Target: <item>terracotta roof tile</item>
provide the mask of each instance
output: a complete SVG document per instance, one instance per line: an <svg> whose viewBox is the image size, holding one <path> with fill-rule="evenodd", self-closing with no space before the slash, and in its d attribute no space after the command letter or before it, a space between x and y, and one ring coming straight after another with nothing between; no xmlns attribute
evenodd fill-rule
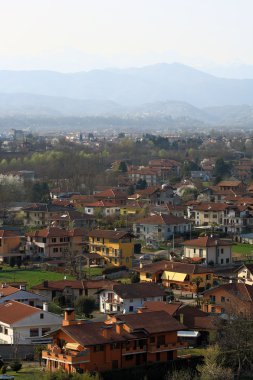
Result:
<svg viewBox="0 0 253 380"><path fill-rule="evenodd" d="M0 304L0 321L7 324L11 325L25 318L29 317L34 314L41 312L41 309L36 308L16 301L10 301L3 304Z"/></svg>

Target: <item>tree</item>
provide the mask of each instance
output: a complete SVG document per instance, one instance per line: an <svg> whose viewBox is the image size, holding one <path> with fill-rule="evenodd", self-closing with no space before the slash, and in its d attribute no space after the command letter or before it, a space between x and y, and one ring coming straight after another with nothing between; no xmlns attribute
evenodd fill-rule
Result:
<svg viewBox="0 0 253 380"><path fill-rule="evenodd" d="M118 171L122 171L120 172L125 173L127 172L127 166L125 162L126 161L121 161L118 167Z"/></svg>
<svg viewBox="0 0 253 380"><path fill-rule="evenodd" d="M22 363L19 361L17 360L13 362L10 364L11 369L16 372L18 372L22 367Z"/></svg>
<svg viewBox="0 0 253 380"><path fill-rule="evenodd" d="M12 269L16 264L16 258L12 256L10 258L9 264Z"/></svg>
<svg viewBox="0 0 253 380"><path fill-rule="evenodd" d="M136 185L136 189L143 190L147 188L147 183L145 179L144 180L140 178L137 182Z"/></svg>
<svg viewBox="0 0 253 380"><path fill-rule="evenodd" d="M136 283L140 282L140 280L139 276L137 272L133 272L130 276L131 283Z"/></svg>
<svg viewBox="0 0 253 380"><path fill-rule="evenodd" d="M216 177L220 177L223 178L225 176L229 176L231 173L231 166L230 164L225 162L223 158L218 158L215 163L214 174Z"/></svg>
<svg viewBox="0 0 253 380"><path fill-rule="evenodd" d="M197 369L200 373L200 380L230 380L234 379L234 377L230 368L226 368L224 367L220 349L216 344L215 346L211 346L206 349L204 355L204 364L201 366L197 367Z"/></svg>
<svg viewBox="0 0 253 380"><path fill-rule="evenodd" d="M228 367L233 368L239 376L243 372L252 372L253 368L253 322L252 317L248 318L244 318L237 314L236 305L232 316L225 324L223 323L220 327L220 338L218 342L224 361Z"/></svg>
<svg viewBox="0 0 253 380"><path fill-rule="evenodd" d="M48 185L46 182L38 182L34 183L31 189L31 200L34 202L48 202L50 198L50 193Z"/></svg>
<svg viewBox="0 0 253 380"><path fill-rule="evenodd" d="M88 316L95 310L96 306L96 301L93 297L81 296L77 298L74 303L75 308L78 313L83 314L86 316Z"/></svg>
<svg viewBox="0 0 253 380"><path fill-rule="evenodd" d="M42 360L42 351L46 349L46 347L48 346L44 345L40 344L42 345L36 345L34 350L35 356L38 360L39 361L39 365L41 366Z"/></svg>

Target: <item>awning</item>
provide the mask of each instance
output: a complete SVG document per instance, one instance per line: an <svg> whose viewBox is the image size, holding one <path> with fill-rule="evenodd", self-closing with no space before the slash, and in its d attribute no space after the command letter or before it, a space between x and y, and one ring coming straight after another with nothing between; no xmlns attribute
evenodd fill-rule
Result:
<svg viewBox="0 0 253 380"><path fill-rule="evenodd" d="M178 331L177 334L178 337L192 338L196 338L200 336L200 333L197 331Z"/></svg>
<svg viewBox="0 0 253 380"><path fill-rule="evenodd" d="M75 343L66 343L65 348L67 349L79 351L83 348L79 345L81 344Z"/></svg>
<svg viewBox="0 0 253 380"><path fill-rule="evenodd" d="M163 279L161 280L165 280L174 281L183 282L185 279L187 275L188 274L182 273L172 272L168 271L164 271L164 272L161 278Z"/></svg>

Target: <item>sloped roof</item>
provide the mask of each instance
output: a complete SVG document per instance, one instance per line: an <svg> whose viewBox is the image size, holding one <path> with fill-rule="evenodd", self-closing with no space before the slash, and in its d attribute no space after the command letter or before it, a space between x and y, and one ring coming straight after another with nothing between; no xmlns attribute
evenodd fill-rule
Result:
<svg viewBox="0 0 253 380"><path fill-rule="evenodd" d="M191 223L190 221L182 217L178 217L170 214L161 214L159 215L154 215L143 218L140 219L136 221L136 224L141 224L160 225L176 225L187 224Z"/></svg>
<svg viewBox="0 0 253 380"><path fill-rule="evenodd" d="M143 268L137 269L136 270L136 271L141 272L151 273L162 272L167 270L168 271L187 274L213 273L212 269L200 266L201 265L186 263L180 262L176 262L165 260L163 260L158 262L150 264L144 265Z"/></svg>
<svg viewBox="0 0 253 380"><path fill-rule="evenodd" d="M36 308L26 304L15 301L10 301L3 304L0 304L0 322L2 322L10 325L15 323L34 314L41 312L41 309Z"/></svg>
<svg viewBox="0 0 253 380"><path fill-rule="evenodd" d="M153 311L155 312L142 313L130 314L126 314L118 316L117 315L117 319L123 322L133 330L138 330L143 329L152 334L153 333L167 332L178 331L186 329L186 327L180 323L174 318L164 311Z"/></svg>
<svg viewBox="0 0 253 380"><path fill-rule="evenodd" d="M195 239L184 241L184 246L197 247L205 247L224 246L230 246L234 244L230 241L224 240L221 239L208 236L202 236L204 237L199 237L196 239Z"/></svg>
<svg viewBox="0 0 253 380"><path fill-rule="evenodd" d="M159 287L158 285L151 283L134 283L132 284L117 284L113 286L113 290L120 298L125 299L145 298L148 297L156 297L165 296L165 294L164 290Z"/></svg>
<svg viewBox="0 0 253 380"><path fill-rule="evenodd" d="M243 301L252 302L253 302L253 286L242 283L227 283L229 284L224 284L214 288L211 288L207 290L203 293L205 295L212 294L216 292L221 290L225 292L227 292L233 295Z"/></svg>
<svg viewBox="0 0 253 380"><path fill-rule="evenodd" d="M70 337L83 346L86 347L98 344L104 344L110 342L118 342L127 340L136 339L136 336L124 330L119 334L115 332L115 326L110 327L103 322L87 322L85 323L61 327L61 331L62 330L67 333ZM103 336L103 329L108 329L108 337Z"/></svg>
<svg viewBox="0 0 253 380"><path fill-rule="evenodd" d="M108 239L121 239L125 237L127 237L131 235L129 232L130 231L112 230L103 230L97 229L89 232L89 237L96 237Z"/></svg>

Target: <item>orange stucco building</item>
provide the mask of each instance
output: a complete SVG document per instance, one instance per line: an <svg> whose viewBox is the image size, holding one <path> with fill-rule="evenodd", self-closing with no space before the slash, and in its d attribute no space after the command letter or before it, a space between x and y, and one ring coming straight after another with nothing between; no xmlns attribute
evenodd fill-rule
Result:
<svg viewBox="0 0 253 380"><path fill-rule="evenodd" d="M42 357L46 360L47 370L54 371L60 368L69 373L73 372L96 371L101 372L113 369L131 367L149 362L149 363L163 361L173 360L177 358L177 349L185 347L185 343L178 343L177 331L187 328L163 311L158 311L147 313L127 314L112 317L105 322L79 322L74 320L74 311L71 309L65 311L65 316L62 327L51 334L53 339L53 344L48 346L47 350L43 352Z"/></svg>
<svg viewBox="0 0 253 380"><path fill-rule="evenodd" d="M20 238L18 234L13 231L7 230L0 230L0 262L9 261L10 257L14 256L15 257L20 256L18 249L20 245Z"/></svg>

